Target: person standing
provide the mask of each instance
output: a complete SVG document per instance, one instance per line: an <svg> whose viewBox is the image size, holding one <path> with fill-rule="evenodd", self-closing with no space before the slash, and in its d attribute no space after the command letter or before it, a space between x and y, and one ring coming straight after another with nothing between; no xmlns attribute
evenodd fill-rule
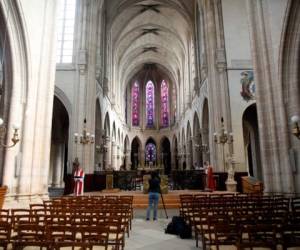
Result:
<svg viewBox="0 0 300 250"><path fill-rule="evenodd" d="M74 194L75 196L79 196L83 194L84 190L84 179L85 175L83 170L80 166L78 159L77 157L73 163L74 169L74 183L75 181L74 188Z"/></svg>
<svg viewBox="0 0 300 250"><path fill-rule="evenodd" d="M213 173L213 169L211 165L210 165L208 161L207 161L204 163L206 175L206 188L213 191L216 190L216 187L214 178Z"/></svg>
<svg viewBox="0 0 300 250"><path fill-rule="evenodd" d="M150 218L150 214L152 207L153 209L153 220L156 220L157 218L157 210L159 198L160 190L160 180L159 176L157 172L151 172L151 177L149 180L149 195L148 193L149 200L149 204L147 210L147 215L146 220L149 220Z"/></svg>

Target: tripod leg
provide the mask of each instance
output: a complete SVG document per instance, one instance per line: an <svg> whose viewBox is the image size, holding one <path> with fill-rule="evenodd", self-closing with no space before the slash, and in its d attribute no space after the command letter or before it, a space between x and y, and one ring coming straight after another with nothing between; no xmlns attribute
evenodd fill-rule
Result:
<svg viewBox="0 0 300 250"><path fill-rule="evenodd" d="M160 193L163 206L165 213L167 220L168 218L168 217L165 205L162 193Z"/></svg>

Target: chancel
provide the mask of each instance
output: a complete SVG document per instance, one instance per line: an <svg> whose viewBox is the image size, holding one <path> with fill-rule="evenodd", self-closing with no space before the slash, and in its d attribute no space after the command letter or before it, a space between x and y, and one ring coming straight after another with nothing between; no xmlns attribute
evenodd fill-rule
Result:
<svg viewBox="0 0 300 250"><path fill-rule="evenodd" d="M251 204L249 192L269 197L272 204L279 202L279 196L292 202L300 193L300 20L300 0L73 0L0 0L0 184L3 188L3 208L12 209L28 207L33 203L52 204L54 196L69 209L71 202L103 204L103 200L115 203L107 196L116 195L120 205L122 196L128 196L124 206L130 206L125 221L131 223L133 209L146 208L150 175L154 172L159 176L166 209L175 209L189 223L194 223L191 214L185 214L186 204L218 204L221 199L213 200L214 195L245 195ZM84 174L84 192L74 198L74 165L76 158ZM215 188L208 189L205 162L209 162L210 181ZM124 240L111 246L115 249L129 249ZM196 237L206 234L194 227ZM129 235L130 229L123 225L121 231ZM12 224L14 236L18 227Z"/></svg>

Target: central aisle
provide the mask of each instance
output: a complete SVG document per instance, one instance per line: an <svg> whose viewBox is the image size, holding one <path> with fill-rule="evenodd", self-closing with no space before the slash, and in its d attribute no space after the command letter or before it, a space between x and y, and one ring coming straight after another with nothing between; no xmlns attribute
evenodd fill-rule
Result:
<svg viewBox="0 0 300 250"><path fill-rule="evenodd" d="M194 239L180 239L180 237L175 235L165 234L164 230L171 219L158 219L158 221L147 221L144 219L139 218L133 220L132 230L129 238L126 237L125 250L194 250L198 250L202 248L196 248Z"/></svg>

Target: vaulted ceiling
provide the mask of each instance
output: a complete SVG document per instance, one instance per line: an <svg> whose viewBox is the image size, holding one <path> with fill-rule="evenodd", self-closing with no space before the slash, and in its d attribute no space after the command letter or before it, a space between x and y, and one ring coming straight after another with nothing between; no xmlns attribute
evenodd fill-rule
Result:
<svg viewBox="0 0 300 250"><path fill-rule="evenodd" d="M195 0L147 0L143 1L139 0L110 0L106 2L107 29L108 41L109 46L108 51L109 75L111 80L124 89L134 75L144 67L144 64L155 64L165 71L169 78L178 83L179 79L187 64L190 46L193 42L194 24L194 16Z"/></svg>

